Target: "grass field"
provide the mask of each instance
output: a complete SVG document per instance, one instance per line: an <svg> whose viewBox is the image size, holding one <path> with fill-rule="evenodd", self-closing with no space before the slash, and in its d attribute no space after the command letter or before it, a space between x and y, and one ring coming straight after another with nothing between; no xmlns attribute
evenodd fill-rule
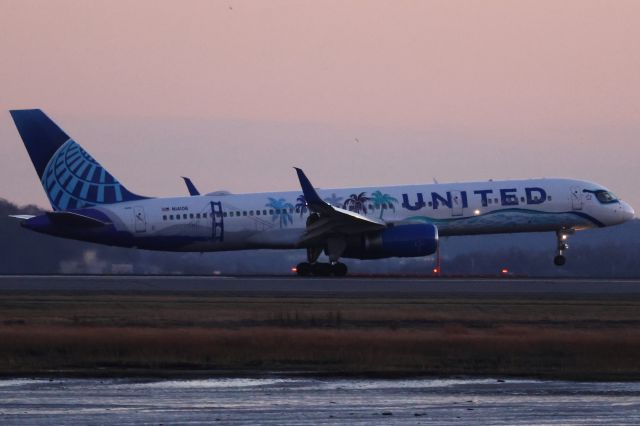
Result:
<svg viewBox="0 0 640 426"><path fill-rule="evenodd" d="M344 374L390 376L409 375L522 376L556 378L640 380L640 297L583 297L559 300L551 296L453 297L384 298L364 295L360 297L251 297L198 295L72 294L30 294L0 293L0 374L14 376L51 374L108 375L252 374L277 372L340 375Z"/></svg>

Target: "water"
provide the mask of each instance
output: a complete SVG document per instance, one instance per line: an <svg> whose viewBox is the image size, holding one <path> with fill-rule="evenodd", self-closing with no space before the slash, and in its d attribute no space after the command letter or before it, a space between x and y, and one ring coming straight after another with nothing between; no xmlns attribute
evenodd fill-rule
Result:
<svg viewBox="0 0 640 426"><path fill-rule="evenodd" d="M141 425L224 424L352 424L356 425L383 424L483 424L505 425L522 424L561 425L640 424L640 383L600 383L553 381L480 379L476 380L421 379L411 380L380 380L268 378L218 378L197 380L75 379L22 379L0 380L0 425L93 424Z"/></svg>

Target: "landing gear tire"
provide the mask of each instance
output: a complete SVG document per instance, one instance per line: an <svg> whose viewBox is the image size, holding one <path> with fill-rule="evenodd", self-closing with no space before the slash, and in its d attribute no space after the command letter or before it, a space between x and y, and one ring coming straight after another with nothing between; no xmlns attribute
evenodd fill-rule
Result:
<svg viewBox="0 0 640 426"><path fill-rule="evenodd" d="M333 265L332 266L332 272L334 276L338 277L342 277L346 275L347 273L347 267L345 264L341 263L337 263Z"/></svg>
<svg viewBox="0 0 640 426"><path fill-rule="evenodd" d="M307 262L302 262L297 265L297 272L298 276L307 276L311 275L312 271L312 265Z"/></svg>
<svg viewBox="0 0 640 426"><path fill-rule="evenodd" d="M557 266L561 266L565 264L566 263L566 259L565 256L561 255L557 255L554 259L554 264Z"/></svg>
<svg viewBox="0 0 640 426"><path fill-rule="evenodd" d="M332 272L332 269L330 264L326 263L316 263L312 265L312 271L313 275L318 276L330 276Z"/></svg>
<svg viewBox="0 0 640 426"><path fill-rule="evenodd" d="M314 263L302 262L297 265L297 276L315 276L326 277L331 276L342 277L346 275L348 271L347 266L342 263L328 264L330 263Z"/></svg>

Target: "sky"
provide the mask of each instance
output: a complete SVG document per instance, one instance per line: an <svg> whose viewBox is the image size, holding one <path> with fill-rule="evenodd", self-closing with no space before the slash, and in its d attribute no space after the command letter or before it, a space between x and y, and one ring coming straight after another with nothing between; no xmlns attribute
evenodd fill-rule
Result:
<svg viewBox="0 0 640 426"><path fill-rule="evenodd" d="M188 195L180 176L190 176L202 192L221 190L248 192L299 189L293 166L303 167L315 186L323 188L444 182L537 177L571 177L599 182L640 209L639 173L640 145L640 1L524 1L406 1L402 0L250 1L66 1L0 0L0 196L18 204L49 204L7 110L40 107L133 192L149 196Z"/></svg>

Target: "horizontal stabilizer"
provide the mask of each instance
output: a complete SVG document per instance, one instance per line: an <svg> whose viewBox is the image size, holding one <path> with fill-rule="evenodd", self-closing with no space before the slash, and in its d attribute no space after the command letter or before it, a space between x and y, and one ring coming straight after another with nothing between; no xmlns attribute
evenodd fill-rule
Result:
<svg viewBox="0 0 640 426"><path fill-rule="evenodd" d="M36 216L32 215L9 215L9 217L21 220L22 221L30 219Z"/></svg>
<svg viewBox="0 0 640 426"><path fill-rule="evenodd" d="M111 225L110 223L104 222L86 215L82 215L77 213L65 211L61 212L57 211L55 212L48 212L46 213L51 222L57 225L75 227L98 227Z"/></svg>

